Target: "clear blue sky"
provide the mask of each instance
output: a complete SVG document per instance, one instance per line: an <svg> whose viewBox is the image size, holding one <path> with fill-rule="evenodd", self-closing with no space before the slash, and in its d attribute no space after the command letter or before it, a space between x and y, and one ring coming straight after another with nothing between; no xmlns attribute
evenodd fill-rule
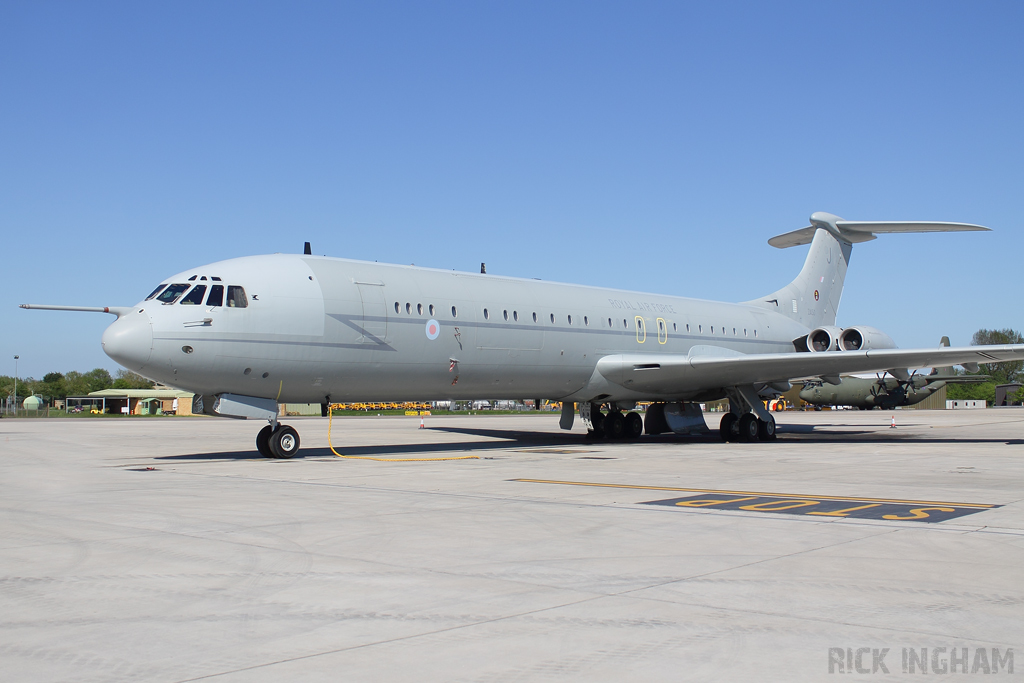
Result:
<svg viewBox="0 0 1024 683"><path fill-rule="evenodd" d="M488 272L735 301L773 291L798 272L807 248L775 250L765 240L804 225L814 210L862 220L944 220L980 223L996 230L989 234L890 236L855 248L838 323L880 326L903 347L933 346L944 333L964 345L978 327L1023 327L1021 293L1024 85L1024 2L577 3L7 2L0 5L0 274L0 374L11 374L16 352L21 375L116 366L101 351L100 337L111 316L23 311L16 304L131 305L168 275L202 263L257 253L299 251L308 239L318 254L469 270L486 260Z"/></svg>

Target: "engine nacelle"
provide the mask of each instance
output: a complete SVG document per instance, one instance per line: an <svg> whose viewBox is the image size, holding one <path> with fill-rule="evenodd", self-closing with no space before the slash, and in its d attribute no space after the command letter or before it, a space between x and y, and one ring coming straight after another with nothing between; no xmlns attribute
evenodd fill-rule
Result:
<svg viewBox="0 0 1024 683"><path fill-rule="evenodd" d="M853 326L845 329L839 337L839 346L841 350L851 351L875 349L894 349L898 347L887 334L875 328L867 326Z"/></svg>
<svg viewBox="0 0 1024 683"><path fill-rule="evenodd" d="M806 338L806 345L811 352L821 352L839 350L839 339L843 331L842 328L831 326L822 326L811 331Z"/></svg>

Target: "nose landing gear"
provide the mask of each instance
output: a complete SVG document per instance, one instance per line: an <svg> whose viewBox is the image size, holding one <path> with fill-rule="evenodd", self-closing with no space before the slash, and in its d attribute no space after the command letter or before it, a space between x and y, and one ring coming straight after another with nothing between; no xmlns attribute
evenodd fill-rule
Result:
<svg viewBox="0 0 1024 683"><path fill-rule="evenodd" d="M290 426L277 423L266 425L258 434L256 438L256 447L260 454L267 458L291 459L298 451L300 446L300 439L296 430Z"/></svg>

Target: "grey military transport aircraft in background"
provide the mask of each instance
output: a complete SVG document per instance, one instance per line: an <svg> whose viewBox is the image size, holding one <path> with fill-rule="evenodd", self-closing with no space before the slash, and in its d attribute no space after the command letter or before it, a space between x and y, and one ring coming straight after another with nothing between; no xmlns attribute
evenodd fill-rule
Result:
<svg viewBox="0 0 1024 683"><path fill-rule="evenodd" d="M301 441L294 428L278 423L278 403L445 399L551 399L563 402L560 427L570 429L577 410L590 433L608 438L639 437L646 422L634 409L637 401L654 401L646 419L647 432L706 430L698 402L728 397L731 410L721 419L720 432L725 440L773 440L776 421L761 401L791 389L790 379L811 376L837 381L841 373L888 371L898 376L908 368L960 364L977 371L976 364L1024 359L1024 344L933 349L898 349L889 335L869 326L834 326L853 244L875 239L879 233L978 231L988 228L958 223L849 221L821 212L811 215L810 226L772 238L768 243L779 248L811 244L800 275L784 288L742 303L725 303L568 284L313 256L284 254L243 257L193 268L166 279L135 306L97 308L26 305L22 307L105 312L118 316L101 337L105 353L124 367L160 382L197 393L196 409L216 415L268 420L256 438L257 449L267 457L294 457Z"/></svg>
<svg viewBox="0 0 1024 683"><path fill-rule="evenodd" d="M989 376L956 374L952 366L933 369L929 374L919 374L915 371L901 376L877 373L875 377L860 377L844 376L836 386L818 378L804 381L799 396L803 401L818 406L847 406L868 410L876 407L888 410L900 406L914 405L926 399L947 384L958 383L976 383L988 381ZM940 348L949 347L949 337L942 337Z"/></svg>

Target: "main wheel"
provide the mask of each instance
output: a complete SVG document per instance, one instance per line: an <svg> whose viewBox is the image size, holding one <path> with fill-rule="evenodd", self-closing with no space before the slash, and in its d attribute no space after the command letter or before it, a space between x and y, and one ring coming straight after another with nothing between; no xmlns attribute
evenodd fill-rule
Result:
<svg viewBox="0 0 1024 683"><path fill-rule="evenodd" d="M292 457L298 452L300 444L300 440L296 430L289 426L284 425L280 425L271 435L269 441L269 447L276 457L281 458L288 459Z"/></svg>
<svg viewBox="0 0 1024 683"><path fill-rule="evenodd" d="M770 418L768 421L758 420L758 438L763 441L768 441L775 440L777 436L776 431L776 424L774 418Z"/></svg>
<svg viewBox="0 0 1024 683"><path fill-rule="evenodd" d="M268 424L261 429L256 438L256 446L259 453L266 458L272 458L276 457L270 449L269 445L269 441L273 431L272 427Z"/></svg>
<svg viewBox="0 0 1024 683"><path fill-rule="evenodd" d="M591 422L593 426L593 431L591 432L595 438L602 438L606 435L604 429L605 415L598 409L592 408L591 413Z"/></svg>
<svg viewBox="0 0 1024 683"><path fill-rule="evenodd" d="M722 419L720 425L720 435L722 440L727 442L735 439L735 434L734 430L738 419L735 414L730 412L725 414Z"/></svg>
<svg viewBox="0 0 1024 683"><path fill-rule="evenodd" d="M745 441L756 441L758 438L759 426L757 417L751 413L747 413L739 419L738 430L740 440Z"/></svg>
<svg viewBox="0 0 1024 683"><path fill-rule="evenodd" d="M637 439L642 435L644 427L642 417L636 412L630 412L625 417L625 434L627 439Z"/></svg>
<svg viewBox="0 0 1024 683"><path fill-rule="evenodd" d="M616 411L612 411L607 414L603 421L604 432L609 439L618 439L623 437L626 429L625 419L621 412Z"/></svg>

